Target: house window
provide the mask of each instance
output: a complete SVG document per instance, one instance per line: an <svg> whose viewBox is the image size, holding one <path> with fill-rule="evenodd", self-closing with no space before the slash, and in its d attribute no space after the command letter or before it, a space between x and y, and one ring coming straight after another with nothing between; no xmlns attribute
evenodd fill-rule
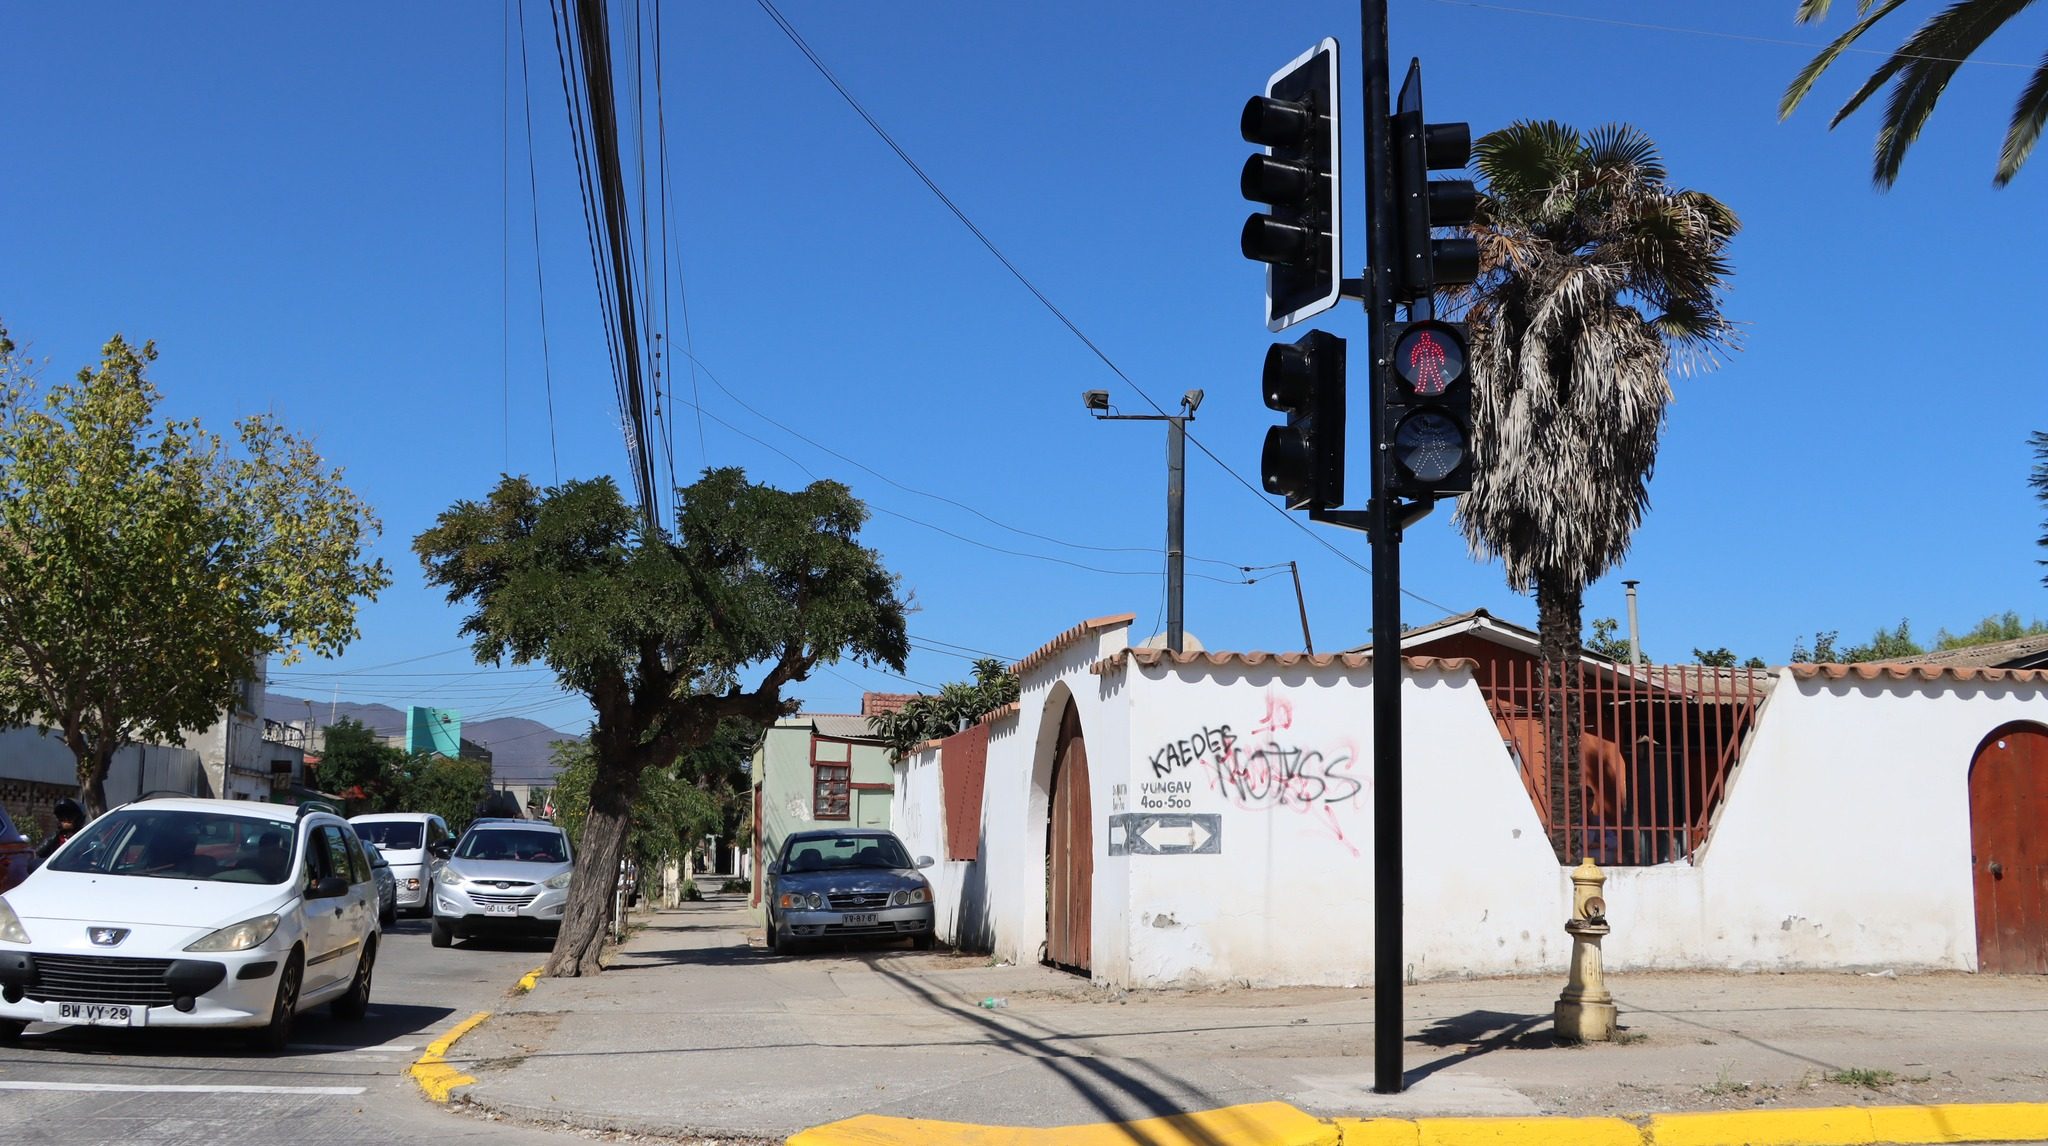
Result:
<svg viewBox="0 0 2048 1146"><path fill-rule="evenodd" d="M813 818L819 820L835 819L842 820L850 818L850 764L816 763L814 769Z"/></svg>

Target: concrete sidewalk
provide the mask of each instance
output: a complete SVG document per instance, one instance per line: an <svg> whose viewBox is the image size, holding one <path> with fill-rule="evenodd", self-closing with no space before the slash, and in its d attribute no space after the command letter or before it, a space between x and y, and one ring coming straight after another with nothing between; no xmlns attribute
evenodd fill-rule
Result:
<svg viewBox="0 0 2048 1146"><path fill-rule="evenodd" d="M1047 968L992 966L988 958L858 947L784 959L765 952L740 903L727 899L647 915L606 974L591 980L543 980L457 1044L448 1061L479 1079L462 1093L474 1105L512 1117L647 1133L769 1140L864 1113L1032 1128L1127 1120L1278 1100L1317 1116L1647 1115L1661 1112L2048 1101L2048 978L1934 975L1657 973L1610 975L1624 1030L1620 1043L1576 1048L1553 1045L1549 1015L1562 978L1424 982L1406 988L1406 1093L1372 1094L1371 991L1359 988L1113 993Z"/></svg>

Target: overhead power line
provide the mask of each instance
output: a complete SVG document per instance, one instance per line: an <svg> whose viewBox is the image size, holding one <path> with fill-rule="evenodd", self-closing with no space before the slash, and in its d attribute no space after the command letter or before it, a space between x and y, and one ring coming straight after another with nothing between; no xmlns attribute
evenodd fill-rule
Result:
<svg viewBox="0 0 2048 1146"><path fill-rule="evenodd" d="M1006 270L1105 367L1162 416L1169 412L1127 373L1026 275L890 134L841 81L771 0L756 0L759 6L838 94L905 165ZM1189 431L1185 439L1255 497L1257 501L1331 553L1361 572L1370 573L1370 566L1342 550L1274 502ZM1403 587L1402 594L1450 615L1453 610Z"/></svg>

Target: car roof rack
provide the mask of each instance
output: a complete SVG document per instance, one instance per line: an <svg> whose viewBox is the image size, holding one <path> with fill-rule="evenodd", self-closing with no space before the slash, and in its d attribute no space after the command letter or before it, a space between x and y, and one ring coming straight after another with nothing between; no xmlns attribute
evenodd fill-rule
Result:
<svg viewBox="0 0 2048 1146"><path fill-rule="evenodd" d="M297 816L302 817L310 813L325 813L338 816L342 816L342 809L330 801L318 799L306 799L299 804L297 810Z"/></svg>
<svg viewBox="0 0 2048 1146"><path fill-rule="evenodd" d="M538 824L552 827L556 826L548 822L511 817L481 817L470 820L470 826L497 824L533 825Z"/></svg>
<svg viewBox="0 0 2048 1146"><path fill-rule="evenodd" d="M139 802L158 799L186 799L203 798L192 793L179 790L165 789L160 789L141 793L133 802Z"/></svg>

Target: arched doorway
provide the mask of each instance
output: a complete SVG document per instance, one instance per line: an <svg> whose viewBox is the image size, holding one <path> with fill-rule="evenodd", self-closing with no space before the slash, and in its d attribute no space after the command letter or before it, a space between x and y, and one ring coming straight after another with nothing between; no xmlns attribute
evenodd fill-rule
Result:
<svg viewBox="0 0 2048 1146"><path fill-rule="evenodd" d="M1092 839L1092 805L1085 743L1076 707L1070 702L1065 706L1054 749L1047 835L1047 963L1084 973L1091 970L1092 889L1093 858Z"/></svg>
<svg viewBox="0 0 2048 1146"><path fill-rule="evenodd" d="M2038 830L2048 819L2048 727L2016 722L1997 729L1981 743L1973 759L1969 777L1973 876L1979 971L1997 973L2048 973L2048 834Z"/></svg>

